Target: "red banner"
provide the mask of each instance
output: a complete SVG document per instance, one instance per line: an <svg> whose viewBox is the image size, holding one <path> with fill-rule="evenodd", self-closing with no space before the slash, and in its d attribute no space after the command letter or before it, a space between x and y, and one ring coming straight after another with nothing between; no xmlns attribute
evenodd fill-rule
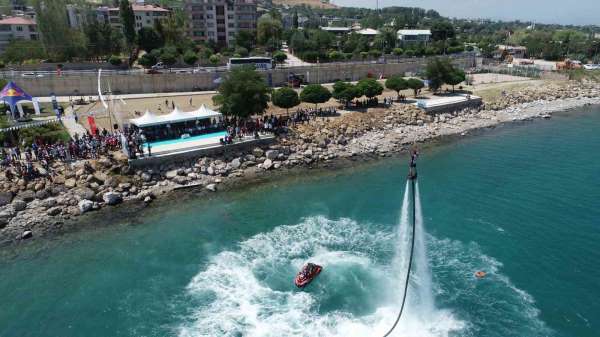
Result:
<svg viewBox="0 0 600 337"><path fill-rule="evenodd" d="M91 133L93 134L91 135L97 135L97 128L94 117L92 116L88 116L87 118Z"/></svg>

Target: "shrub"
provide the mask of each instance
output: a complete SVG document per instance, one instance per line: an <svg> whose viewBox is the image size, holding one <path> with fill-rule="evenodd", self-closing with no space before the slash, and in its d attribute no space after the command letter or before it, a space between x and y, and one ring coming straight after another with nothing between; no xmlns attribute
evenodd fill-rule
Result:
<svg viewBox="0 0 600 337"><path fill-rule="evenodd" d="M109 60L108 60L110 64L114 66L118 66L122 64L122 61L120 57L116 55L111 55L113 56L110 56Z"/></svg>
<svg viewBox="0 0 600 337"><path fill-rule="evenodd" d="M397 48L399 47L392 49L392 54L397 55L395 56L399 56L403 54L404 52L402 48Z"/></svg>
<svg viewBox="0 0 600 337"><path fill-rule="evenodd" d="M209 62L214 65L218 64L220 61L220 55L218 54L214 54L209 57Z"/></svg>
<svg viewBox="0 0 600 337"><path fill-rule="evenodd" d="M274 59L276 63L284 63L287 58L287 56L284 52L280 51L278 51L273 54L273 59Z"/></svg>
<svg viewBox="0 0 600 337"><path fill-rule="evenodd" d="M199 58L197 54L193 51L191 50L189 50L184 53L183 58L184 62L189 65L193 65L197 62Z"/></svg>
<svg viewBox="0 0 600 337"><path fill-rule="evenodd" d="M374 58L379 58L382 54L383 53L379 50L375 49L369 51L369 55Z"/></svg>
<svg viewBox="0 0 600 337"><path fill-rule="evenodd" d="M239 56L241 57L247 57L249 54L249 52L247 48L243 47L239 47L235 49L235 54L241 55Z"/></svg>

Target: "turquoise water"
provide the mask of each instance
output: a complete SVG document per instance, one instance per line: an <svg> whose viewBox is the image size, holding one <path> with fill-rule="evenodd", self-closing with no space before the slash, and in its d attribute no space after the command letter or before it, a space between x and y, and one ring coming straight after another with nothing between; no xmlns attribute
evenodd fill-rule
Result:
<svg viewBox="0 0 600 337"><path fill-rule="evenodd" d="M0 257L0 336L380 336L392 323L397 310L403 254L397 232L405 185L406 157L317 175L294 177L241 191L198 198L183 195L128 220L95 219L87 229L48 241L32 242L15 253L6 250ZM600 273L598 269L600 230L600 109L587 108L548 120L503 127L423 151L419 164L420 191L425 230L426 256L429 269L415 274L409 290L409 303L395 336L437 336L594 337L600 329ZM324 271L305 291L296 290L291 282L295 273L307 259L324 265ZM426 306L414 299L421 293L430 293L434 304ZM481 281L472 277L476 270L485 270L489 275ZM110 220L118 225L102 226Z"/></svg>
<svg viewBox="0 0 600 337"><path fill-rule="evenodd" d="M199 140L201 139L214 138L218 138L225 137L227 134L226 130L225 131L219 132L206 134L194 136L187 138L180 138L169 140L159 141L155 142L151 142L150 145L153 147L164 145L169 145L182 143ZM148 147L147 143L145 146Z"/></svg>

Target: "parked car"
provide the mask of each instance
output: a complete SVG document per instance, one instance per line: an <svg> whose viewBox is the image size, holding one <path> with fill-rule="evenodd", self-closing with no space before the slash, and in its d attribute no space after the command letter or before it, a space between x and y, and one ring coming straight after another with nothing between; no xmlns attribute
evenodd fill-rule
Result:
<svg viewBox="0 0 600 337"><path fill-rule="evenodd" d="M160 69L164 69L167 67L162 63L164 62L159 62L157 63L151 67L154 70Z"/></svg>
<svg viewBox="0 0 600 337"><path fill-rule="evenodd" d="M583 68L587 70L600 70L600 64L587 64L583 65Z"/></svg>
<svg viewBox="0 0 600 337"><path fill-rule="evenodd" d="M44 76L41 74L37 74L33 72L26 72L21 74L21 77L28 78L40 78Z"/></svg>

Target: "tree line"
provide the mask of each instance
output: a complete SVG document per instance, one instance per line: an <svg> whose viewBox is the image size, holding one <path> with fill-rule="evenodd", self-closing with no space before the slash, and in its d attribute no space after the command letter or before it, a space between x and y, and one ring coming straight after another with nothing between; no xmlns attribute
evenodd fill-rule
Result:
<svg viewBox="0 0 600 337"><path fill-rule="evenodd" d="M220 111L225 115L237 116L241 118L247 118L254 115L261 115L267 108L270 101L274 105L287 111L297 106L302 102L313 104L317 107L333 98L346 107L356 98L365 97L369 99L379 96L383 93L384 87L380 82L373 78L362 79L355 84L349 82L339 81L335 82L331 90L321 84L310 84L303 87L300 93L290 87L285 86L278 89L271 89L260 74L251 67L239 67L232 70L218 88L218 94L213 97L214 103L220 107ZM385 87L398 93L406 89L412 89L416 97L418 91L424 87L424 82L416 78L405 79L402 75L394 75L385 81Z"/></svg>

